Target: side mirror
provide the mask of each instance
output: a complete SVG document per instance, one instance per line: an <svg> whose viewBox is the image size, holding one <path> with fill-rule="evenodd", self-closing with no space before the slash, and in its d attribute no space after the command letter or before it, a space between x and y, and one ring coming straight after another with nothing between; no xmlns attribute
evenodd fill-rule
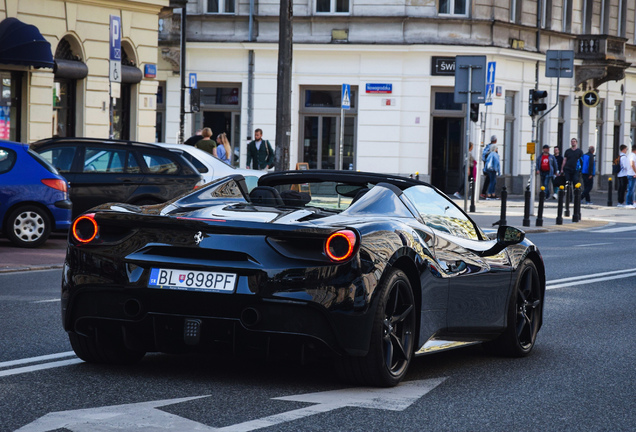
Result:
<svg viewBox="0 0 636 432"><path fill-rule="evenodd" d="M512 245L517 244L523 241L525 237L525 232L517 228L510 226L499 226L497 233L497 243L505 247Z"/></svg>

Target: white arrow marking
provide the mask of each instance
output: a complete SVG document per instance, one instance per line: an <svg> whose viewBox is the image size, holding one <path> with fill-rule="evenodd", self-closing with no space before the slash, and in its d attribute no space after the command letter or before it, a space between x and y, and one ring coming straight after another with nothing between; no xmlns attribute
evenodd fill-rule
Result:
<svg viewBox="0 0 636 432"><path fill-rule="evenodd" d="M275 398L281 400L311 403L315 405L259 419L221 428L215 428L162 411L155 408L211 396L209 395L147 402L123 405L50 413L16 431L17 432L46 432L63 428L76 432L135 430L155 430L180 432L187 431L243 432L264 428L345 407L356 407L397 411L402 411L443 382L447 378L436 378L425 380L406 382L392 388L355 388Z"/></svg>
<svg viewBox="0 0 636 432"><path fill-rule="evenodd" d="M127 430L168 431L214 431L214 428L156 409L163 406L184 402L209 396L202 396L146 402L132 404L50 413L19 429L15 432L45 432L63 428L76 432L115 431Z"/></svg>
<svg viewBox="0 0 636 432"><path fill-rule="evenodd" d="M224 432L246 432L279 424L344 407L354 407L402 411L408 408L411 404L443 382L447 378L436 378L425 380L405 382L393 388L355 388L274 398L276 400L281 400L312 403L316 403L316 405L295 410L223 428L218 430Z"/></svg>

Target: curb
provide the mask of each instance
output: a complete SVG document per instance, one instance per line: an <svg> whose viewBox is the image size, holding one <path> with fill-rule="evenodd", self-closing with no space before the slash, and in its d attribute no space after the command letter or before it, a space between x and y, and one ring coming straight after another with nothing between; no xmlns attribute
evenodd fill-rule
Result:
<svg viewBox="0 0 636 432"><path fill-rule="evenodd" d="M59 269L63 268L63 264L54 264L50 265L46 265L26 266L4 267L0 268L0 274L5 273L9 273L25 271L49 270L52 269Z"/></svg>

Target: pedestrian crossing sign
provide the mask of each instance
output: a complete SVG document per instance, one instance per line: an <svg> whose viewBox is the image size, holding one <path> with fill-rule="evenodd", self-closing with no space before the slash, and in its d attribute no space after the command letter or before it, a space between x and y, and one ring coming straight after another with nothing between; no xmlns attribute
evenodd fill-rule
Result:
<svg viewBox="0 0 636 432"><path fill-rule="evenodd" d="M342 91L341 108L344 109L350 109L351 102L350 101L351 97L350 96L351 93L350 88L350 84L342 84Z"/></svg>

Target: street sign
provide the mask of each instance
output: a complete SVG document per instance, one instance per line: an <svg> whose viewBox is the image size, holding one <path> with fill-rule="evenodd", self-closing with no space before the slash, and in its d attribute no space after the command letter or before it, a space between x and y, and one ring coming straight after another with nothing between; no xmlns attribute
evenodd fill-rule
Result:
<svg viewBox="0 0 636 432"><path fill-rule="evenodd" d="M189 87L192 89L196 89L197 87L197 74L195 73L190 73L189 76Z"/></svg>
<svg viewBox="0 0 636 432"><path fill-rule="evenodd" d="M597 106L600 100L597 92L593 90L589 90L583 95L582 100L583 104L588 107L592 108Z"/></svg>
<svg viewBox="0 0 636 432"><path fill-rule="evenodd" d="M486 56L456 56L454 103L467 103L469 89L471 93L470 103L485 103L486 60ZM469 69L471 74L471 89L468 88L469 84Z"/></svg>
<svg viewBox="0 0 636 432"><path fill-rule="evenodd" d="M486 83L489 84L495 84L495 80L496 62L492 61L494 62L488 62L487 69L487 78Z"/></svg>
<svg viewBox="0 0 636 432"><path fill-rule="evenodd" d="M555 77L572 78L574 69L574 51L570 50L548 50L546 54L546 62L545 77Z"/></svg>
<svg viewBox="0 0 636 432"><path fill-rule="evenodd" d="M351 97L351 93L350 84L342 84L342 89L341 108L344 109L350 109L351 101L350 103Z"/></svg>
<svg viewBox="0 0 636 432"><path fill-rule="evenodd" d="M495 83L490 83L486 84L486 96L485 103L483 103L487 106L491 106L493 102L494 84Z"/></svg>
<svg viewBox="0 0 636 432"><path fill-rule="evenodd" d="M109 80L113 82L121 82L121 17L114 15L110 15L110 32L109 67Z"/></svg>

